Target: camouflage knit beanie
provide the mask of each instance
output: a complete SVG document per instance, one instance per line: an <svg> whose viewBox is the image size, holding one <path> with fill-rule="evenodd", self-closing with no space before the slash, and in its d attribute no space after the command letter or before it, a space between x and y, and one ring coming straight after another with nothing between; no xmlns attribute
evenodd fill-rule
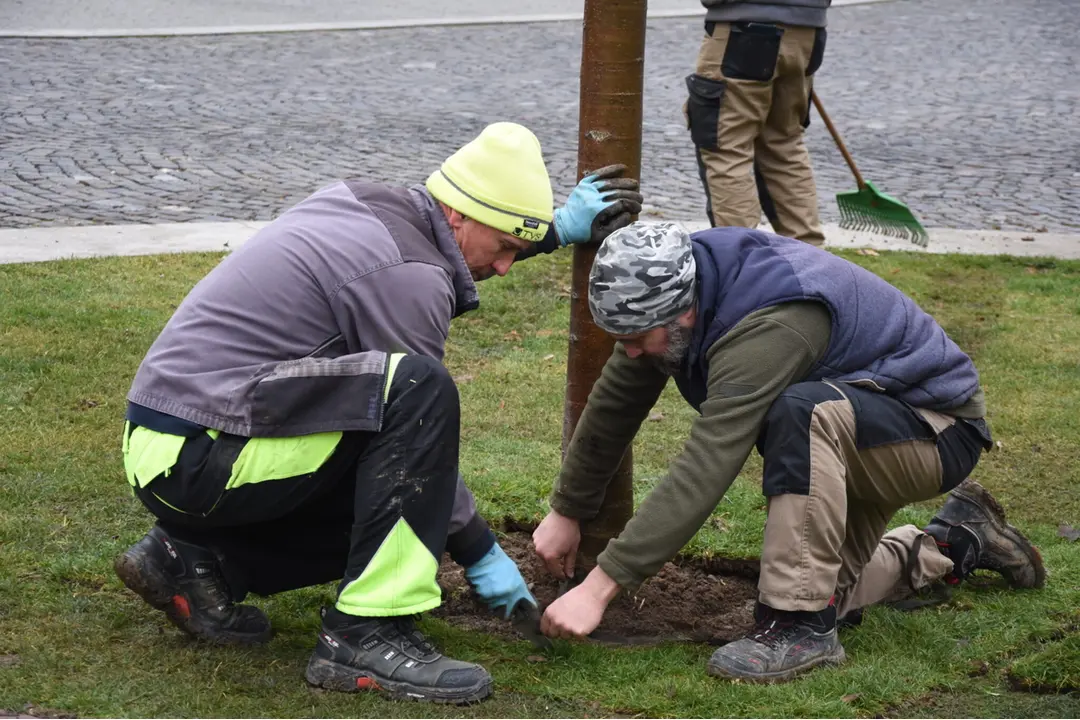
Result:
<svg viewBox="0 0 1080 720"><path fill-rule="evenodd" d="M696 267L689 234L676 223L650 223L638 221L613 233L605 239L598 251L591 269L589 285L589 307L595 323L603 330L614 335L629 335L644 332L666 324L685 312L693 305L696 286Z"/></svg>

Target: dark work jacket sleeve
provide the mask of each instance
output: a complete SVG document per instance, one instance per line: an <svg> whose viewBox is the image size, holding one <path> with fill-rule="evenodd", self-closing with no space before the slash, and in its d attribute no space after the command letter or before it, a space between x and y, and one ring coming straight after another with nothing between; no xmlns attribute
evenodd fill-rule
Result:
<svg viewBox="0 0 1080 720"><path fill-rule="evenodd" d="M529 248L518 253L515 257L515 262L521 261L535 256L539 254L549 254L560 247L558 237L555 230L554 222L552 222L543 240L539 242L531 244Z"/></svg>

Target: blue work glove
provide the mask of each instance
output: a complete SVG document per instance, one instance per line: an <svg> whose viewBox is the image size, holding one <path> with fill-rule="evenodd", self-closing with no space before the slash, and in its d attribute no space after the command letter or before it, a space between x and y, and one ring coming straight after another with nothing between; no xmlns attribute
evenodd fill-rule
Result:
<svg viewBox="0 0 1080 720"><path fill-rule="evenodd" d="M505 553L497 542L479 561L464 570L465 577L479 597L493 612L500 612L505 619L509 619L511 612L520 600L524 599L536 606L537 602L528 589L525 581L516 565Z"/></svg>
<svg viewBox="0 0 1080 720"><path fill-rule="evenodd" d="M601 242L614 231L629 224L642 208L643 196L638 190L637 179L623 177L626 165L610 165L588 175L575 188L568 198L566 204L554 212L554 223L560 246L589 242Z"/></svg>

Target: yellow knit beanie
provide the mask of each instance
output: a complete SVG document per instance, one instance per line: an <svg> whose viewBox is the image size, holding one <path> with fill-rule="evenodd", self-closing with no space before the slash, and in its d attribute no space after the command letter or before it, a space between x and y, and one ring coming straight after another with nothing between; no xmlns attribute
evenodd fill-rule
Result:
<svg viewBox="0 0 1080 720"><path fill-rule="evenodd" d="M481 223L529 241L537 242L543 239L553 218L553 194L538 139L530 130L516 123L499 122L487 126L480 135L445 160L440 169L427 178L426 187L435 198L461 213Z"/></svg>

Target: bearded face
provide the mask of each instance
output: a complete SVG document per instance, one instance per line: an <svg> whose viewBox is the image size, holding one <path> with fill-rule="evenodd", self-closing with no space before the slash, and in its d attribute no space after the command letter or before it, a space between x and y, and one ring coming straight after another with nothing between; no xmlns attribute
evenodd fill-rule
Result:
<svg viewBox="0 0 1080 720"><path fill-rule="evenodd" d="M693 333L693 325L688 326L681 324L677 319L664 326L667 333L667 347L663 352L651 358L654 363L661 371L670 376L678 373L687 355L690 346Z"/></svg>

